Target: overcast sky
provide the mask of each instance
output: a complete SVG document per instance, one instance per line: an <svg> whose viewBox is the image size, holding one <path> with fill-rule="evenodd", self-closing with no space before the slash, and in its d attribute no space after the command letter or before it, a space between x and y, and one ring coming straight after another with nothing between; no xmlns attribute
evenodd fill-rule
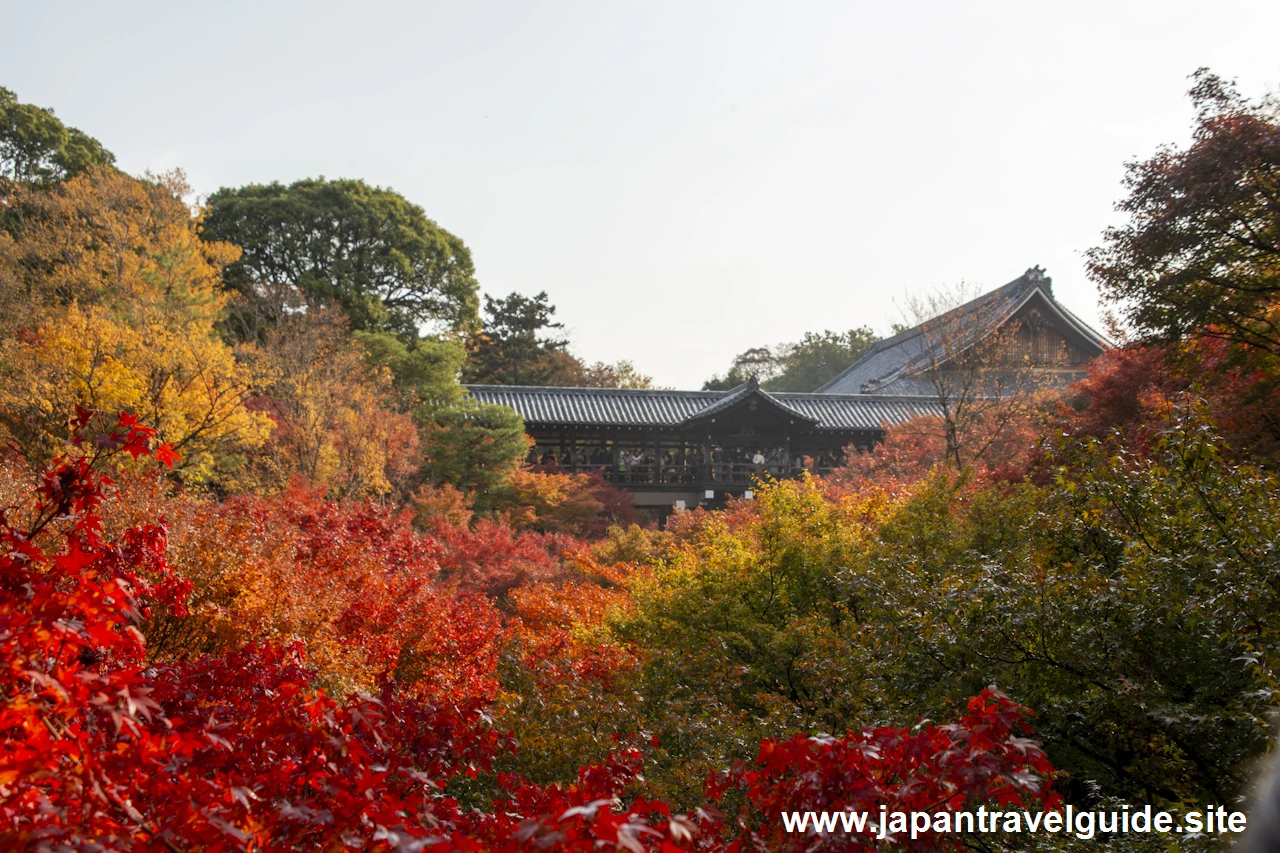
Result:
<svg viewBox="0 0 1280 853"><path fill-rule="evenodd" d="M805 331L870 325L883 333L899 317L894 298L964 281L994 288L1040 263L1068 308L1095 322L1102 309L1081 257L1115 215L1125 161L1188 138L1187 75L1207 64L1253 97L1280 85L1280 2L867 3L619 2L545 3L23 3L5 0L0 35L0 83L101 140L130 173L181 167L201 195L223 187L315 176L360 178L398 190L470 246L485 293L548 291L579 355L591 361L630 359L662 385L695 388L747 347L798 339Z"/></svg>

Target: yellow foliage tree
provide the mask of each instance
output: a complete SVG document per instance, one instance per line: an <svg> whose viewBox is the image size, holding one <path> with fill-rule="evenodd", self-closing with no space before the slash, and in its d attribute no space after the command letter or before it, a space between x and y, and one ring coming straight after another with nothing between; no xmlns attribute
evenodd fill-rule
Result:
<svg viewBox="0 0 1280 853"><path fill-rule="evenodd" d="M57 453L68 437L68 419L76 406L134 411L182 454L181 471L188 480L213 478L216 466L262 445L270 432L270 419L245 407L251 390L250 375L216 334L215 323L225 302L219 276L223 267L238 256L238 248L200 240L197 219L181 198L186 189L179 174L138 180L110 169L92 169L49 190L9 185L0 201L9 215L9 232L0 236L0 441L38 465Z"/></svg>
<svg viewBox="0 0 1280 853"><path fill-rule="evenodd" d="M284 318L266 335L260 347L246 348L243 354L253 373L257 393L250 406L269 415L277 426L267 452L259 455L245 470L244 490L273 492L285 488L294 477L301 477L334 498L381 496L406 488L419 462L417 429L410 415L395 410L395 391L389 368L371 364L364 349L349 336L345 318L337 309L318 309Z"/></svg>

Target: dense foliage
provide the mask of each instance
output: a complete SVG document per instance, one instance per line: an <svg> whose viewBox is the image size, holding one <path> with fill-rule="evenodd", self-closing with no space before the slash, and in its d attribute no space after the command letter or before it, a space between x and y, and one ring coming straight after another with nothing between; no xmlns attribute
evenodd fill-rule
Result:
<svg viewBox="0 0 1280 853"><path fill-rule="evenodd" d="M215 326L226 299L219 274L239 253L234 246L200 240L190 212L179 198L185 188L178 176L140 181L106 167L95 167L50 188L0 184L0 206L8 208L13 228L0 234L0 437L10 449L37 466L47 463L70 437L67 418L77 404L134 412L182 454L181 472L187 480L207 481L265 442L268 419L245 406L254 388L251 373L218 336Z"/></svg>
<svg viewBox="0 0 1280 853"><path fill-rule="evenodd" d="M419 325L435 322L465 330L475 325L478 301L471 254L462 241L427 218L423 210L391 190L370 186L359 180L304 180L285 186L278 183L221 190L210 196L204 226L206 238L240 245L244 254L226 270L226 283L241 296L234 333L250 338L291 311L334 304L346 311L356 329L375 331L387 330L415 335Z"/></svg>
<svg viewBox="0 0 1280 853"><path fill-rule="evenodd" d="M1215 336L1274 354L1280 353L1280 331L1274 311L1280 287L1280 126L1275 103L1253 104L1241 97L1229 83L1201 68L1191 93L1198 114L1192 143L1184 152L1167 146L1149 160L1129 164L1126 182L1130 194L1118 207L1131 217L1127 225L1107 231L1105 244L1090 254L1094 275L1139 330L1171 341L1193 336Z"/></svg>
<svg viewBox="0 0 1280 853"><path fill-rule="evenodd" d="M114 156L95 139L75 128L66 126L56 117L51 109L20 103L15 93L0 86L0 181L34 184L47 184L73 176L92 166L110 167L114 162Z"/></svg>
<svg viewBox="0 0 1280 853"><path fill-rule="evenodd" d="M480 329L465 316L476 293L464 247L396 194L348 181L223 190L212 212L188 208L179 176L134 178L110 168L110 155L72 164L74 139L3 92L0 275L0 848L22 850L704 851L708 852L1068 848L1065 838L928 834L916 839L783 829L783 811L973 808L982 803L1038 808L1237 803L1268 743L1280 693L1280 427L1274 353L1254 339L1276 309L1265 257L1201 238L1173 246L1182 271L1229 270L1228 314L1188 314L1205 282L1170 272L1168 224L1200 222L1208 213L1182 210L1206 173L1259 234L1271 228L1262 163L1270 119L1205 76L1199 78L1200 131L1188 152L1164 151L1130 183L1131 228L1110 233L1095 268L1147 337L1104 355L1068 393L990 403L969 419L908 421L830 475L766 483L720 512L679 512L663 531L640 527L628 499L597 475L530 468L520 416L468 398L458 379L644 385L630 366L582 365L558 338L546 295L489 300ZM776 383L817 384L872 342L858 329L760 355ZM29 127L54 128L13 167ZM1215 839L1180 837L1160 849L1199 849ZM374 219L403 225L391 238L368 226ZM356 254L335 265L326 253L340 243ZM1142 840L1109 837L1110 849L1140 849ZM275 295L280 311L243 301Z"/></svg>
<svg viewBox="0 0 1280 853"><path fill-rule="evenodd" d="M499 754L515 746L495 732L456 675L462 660L484 667L484 656L410 627L404 638L426 650L406 674L402 648L394 673L383 667L377 693L337 701L314 687L301 649L251 641L221 655L151 661L142 628L161 611L172 620L187 619L194 583L168 565L165 529L143 524L106 536L101 512L111 481L95 470L113 455L149 456L171 464L175 455L168 445L151 446L156 432L126 414L110 425L83 409L74 424L80 449L44 474L21 527L5 519L0 564L0 644L6 664L0 678L0 837L8 847L42 849L332 849L335 842L372 850L591 850L604 843L636 850L714 850L756 848L777 829L750 816L811 802L815 783L838 799L849 781L866 779L861 804L928 802L936 809L955 809L976 801L1024 803L1045 795L1043 780L1053 772L1040 749L1019 737L1026 711L991 691L973 700L969 713L952 726L869 730L817 745L800 738L782 744L764 743L754 766L735 770L707 787L715 799L742 788L749 804L736 830L724 825L713 809L682 815L663 802L641 798L620 806L617 798L640 781L641 753L634 748L614 749L601 764L580 769L576 784L541 786L505 773L488 809L467 809L443 791L452 781L490 770ZM348 519L296 517L279 524L322 539L289 550L330 561L325 577L348 575L361 558L344 552L343 525L357 524L356 551L397 539L367 516ZM481 642L494 637L493 625L461 625L425 600L407 607ZM380 590L371 597L336 596L356 616L405 602L403 591ZM397 555L384 553L373 572L414 574L396 564L423 560L418 547ZM358 627L345 642L375 653L387 651L375 636ZM448 704L431 704L419 684ZM813 771L794 776L804 760Z"/></svg>

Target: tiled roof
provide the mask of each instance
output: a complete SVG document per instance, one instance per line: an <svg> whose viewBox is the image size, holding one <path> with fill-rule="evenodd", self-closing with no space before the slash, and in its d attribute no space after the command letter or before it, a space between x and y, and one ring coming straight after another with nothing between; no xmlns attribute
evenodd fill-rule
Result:
<svg viewBox="0 0 1280 853"><path fill-rule="evenodd" d="M520 413L528 424L653 425L675 425L719 399L726 392L706 392L631 390L567 387L466 385L467 390L480 402L506 405Z"/></svg>
<svg viewBox="0 0 1280 853"><path fill-rule="evenodd" d="M472 397L481 402L505 405L520 413L528 425L633 426L680 427L687 421L715 413L724 408L720 404L743 396L745 385L728 391L681 391L522 386L466 385ZM927 399L904 399L874 395L807 394L757 391L782 409L793 413L799 419L815 422L818 429L843 430L874 430L886 423L898 423L917 415L938 413L937 404Z"/></svg>
<svg viewBox="0 0 1280 853"><path fill-rule="evenodd" d="M790 418L806 422L809 427L818 426L820 419L805 414L783 403L775 396L762 390L754 374L748 381L722 393L720 399L709 404L686 419L686 425L715 419L718 414L743 404L756 408L761 403Z"/></svg>
<svg viewBox="0 0 1280 853"><path fill-rule="evenodd" d="M1038 268L1033 268L1017 279L927 322L875 343L861 359L818 389L817 393L850 394L864 393L914 396L931 393L929 382L918 379L914 375L937 366L987 337L1007 321L1032 298L1038 295L1061 314L1064 324L1072 328L1099 352L1110 345L1107 341L1053 298L1050 279Z"/></svg>
<svg viewBox="0 0 1280 853"><path fill-rule="evenodd" d="M718 398L708 403L700 409L690 415L688 419L696 419L713 418L716 414L744 401L747 397L758 394L767 398L769 396L761 391L757 377L753 375L748 381L725 391L719 393Z"/></svg>
<svg viewBox="0 0 1280 853"><path fill-rule="evenodd" d="M917 416L942 414L937 400L924 397L908 398L877 395L848 395L805 393L772 393L773 397L790 409L817 420L819 428L874 430L885 424L901 423Z"/></svg>

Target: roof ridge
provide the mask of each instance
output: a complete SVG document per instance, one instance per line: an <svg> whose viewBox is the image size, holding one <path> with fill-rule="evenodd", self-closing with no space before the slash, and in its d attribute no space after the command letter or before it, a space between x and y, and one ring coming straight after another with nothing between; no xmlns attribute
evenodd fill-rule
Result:
<svg viewBox="0 0 1280 853"><path fill-rule="evenodd" d="M775 398L782 397L798 397L807 400L823 401L828 400L845 400L855 402L865 401L870 402L917 402L928 401L936 399L936 395L916 395L900 394L894 395L866 393L828 393L816 392L770 392Z"/></svg>
<svg viewBox="0 0 1280 853"><path fill-rule="evenodd" d="M914 358L907 361L894 371L879 380L879 384L891 383L904 376L910 376L941 366L975 347L1008 321L1039 291L1050 303L1056 305L1051 292L1046 286L1050 281L1039 268L1030 269L1020 277L947 312L929 321L942 328L940 338L953 331L953 327L968 317L989 308L994 312L992 316L976 318L979 328L976 336L972 340L962 341L959 349L944 354L940 361L935 360L922 366ZM942 340L931 343L921 355L932 354Z"/></svg>
<svg viewBox="0 0 1280 853"><path fill-rule="evenodd" d="M876 356L889 351L925 334L929 327L944 329L987 307L1004 308L1003 301L1016 305L1012 311L1025 302L1025 297L1037 289L1045 290L1047 298L1052 301L1051 280L1040 267L1032 267L1016 278L992 290L888 338L882 339L853 363L818 388L815 393L828 393L825 389L834 387L868 363ZM919 369L917 362L918 353L890 367L879 375L867 378L860 386L889 384ZM1003 317L995 322L996 327L1013 313L1000 311ZM931 343L928 348L931 352L934 348ZM984 332L979 339L987 337ZM986 326L990 321L982 321Z"/></svg>
<svg viewBox="0 0 1280 853"><path fill-rule="evenodd" d="M707 402L717 403L729 396L728 392L673 392L666 394L639 393L649 389L611 389L576 387L475 385L474 394L483 401L508 406L524 416L527 424L579 424L593 428L640 427L686 430L702 424L702 419L690 424L688 418L700 412L708 418L720 414L720 409L707 415ZM883 422L896 423L914 414L934 412L936 402L926 397L900 398L876 395L829 395L806 392L770 392L756 388L763 406L813 430L878 430Z"/></svg>
<svg viewBox="0 0 1280 853"><path fill-rule="evenodd" d="M503 389L515 391L540 392L604 392L628 394L674 395L697 396L722 395L729 392L716 390L655 389L617 388L588 386L515 385L475 383L461 383L462 388L495 389Z"/></svg>

